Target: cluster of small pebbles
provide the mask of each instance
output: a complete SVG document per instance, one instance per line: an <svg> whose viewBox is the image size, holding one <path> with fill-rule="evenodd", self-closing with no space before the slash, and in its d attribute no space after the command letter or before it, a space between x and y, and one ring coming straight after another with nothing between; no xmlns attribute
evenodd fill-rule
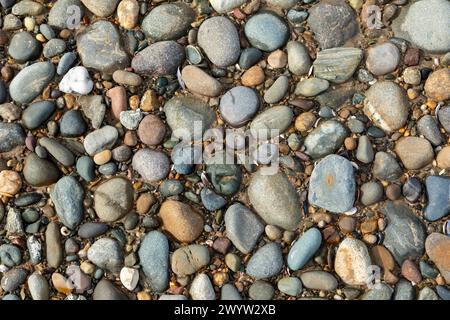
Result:
<svg viewBox="0 0 450 320"><path fill-rule="evenodd" d="M110 0L0 0L0 297L4 300L140 300L177 299L266 300L273 299L390 300L450 300L450 2L446 0ZM217 153L205 164L184 161L198 151L193 147L175 148L182 138L180 130L194 135L200 124L201 130L220 129L279 130L264 146L279 154L279 169L272 174L264 174L268 159L220 165L223 154Z"/></svg>

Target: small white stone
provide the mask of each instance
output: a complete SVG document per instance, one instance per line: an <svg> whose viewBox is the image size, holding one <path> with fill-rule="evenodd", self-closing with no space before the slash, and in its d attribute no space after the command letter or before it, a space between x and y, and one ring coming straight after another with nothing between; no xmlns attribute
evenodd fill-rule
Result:
<svg viewBox="0 0 450 320"><path fill-rule="evenodd" d="M127 267L123 267L120 272L120 279L122 283L125 288L131 291L135 289L137 285L139 278L139 271L136 269L131 268Z"/></svg>
<svg viewBox="0 0 450 320"><path fill-rule="evenodd" d="M69 70L60 82L59 87L60 90L65 93L73 93L82 95L86 95L90 93L93 89L94 84L90 77L88 72L86 68L82 66L78 66Z"/></svg>

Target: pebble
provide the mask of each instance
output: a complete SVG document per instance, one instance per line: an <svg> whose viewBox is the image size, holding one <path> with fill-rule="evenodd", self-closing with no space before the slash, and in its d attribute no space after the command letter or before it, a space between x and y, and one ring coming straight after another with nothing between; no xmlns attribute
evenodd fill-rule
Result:
<svg viewBox="0 0 450 320"><path fill-rule="evenodd" d="M301 219L300 212L298 204L299 202L297 193L294 188L285 175L281 172L271 175L264 175L263 170L259 170L253 174L247 191L250 202L258 214L266 223L280 227L287 230L295 230Z"/></svg>
<svg viewBox="0 0 450 320"><path fill-rule="evenodd" d="M43 54L45 58L52 58L57 56L63 53L66 49L66 44L64 40L58 39L51 39L44 45Z"/></svg>
<svg viewBox="0 0 450 320"><path fill-rule="evenodd" d="M98 282L94 290L93 295L93 300L128 300L127 296L124 294L108 280L106 279L102 279L102 280Z"/></svg>
<svg viewBox="0 0 450 320"><path fill-rule="evenodd" d="M93 13L97 16L102 17L107 17L112 14L115 10L118 4L119 0L81 0L81 1L87 9Z"/></svg>
<svg viewBox="0 0 450 320"><path fill-rule="evenodd" d="M164 180L160 186L160 192L163 197L167 197L177 195L183 192L183 186L180 181L176 180Z"/></svg>
<svg viewBox="0 0 450 320"><path fill-rule="evenodd" d="M442 101L450 99L450 71L447 67L443 69L440 69L431 73L431 74L427 79L425 83L424 90L425 88L425 94L430 98L436 101Z"/></svg>
<svg viewBox="0 0 450 320"><path fill-rule="evenodd" d="M374 177L383 180L393 181L397 180L400 176L402 172L401 168L396 160L391 154L384 152L380 151L375 154L375 158L374 162L373 171Z"/></svg>
<svg viewBox="0 0 450 320"><path fill-rule="evenodd" d="M425 182L428 199L427 205L424 211L424 217L429 221L435 221L450 214L450 202L449 198L450 192L450 178L441 176L430 176L426 178Z"/></svg>
<svg viewBox="0 0 450 320"><path fill-rule="evenodd" d="M56 140L51 138L43 137L39 139L39 144L48 151L48 153L54 157L56 161L68 167L72 166L75 162L75 159L73 153L63 145Z"/></svg>
<svg viewBox="0 0 450 320"><path fill-rule="evenodd" d="M76 293L83 293L91 288L91 281L90 277L85 274L81 271L80 267L75 265L69 265L66 270L66 274L68 277L68 279L73 285Z"/></svg>
<svg viewBox="0 0 450 320"><path fill-rule="evenodd" d="M115 119L119 119L120 121L120 117L121 113L126 111L128 106L126 92L125 88L121 86L117 86L107 91L106 95L110 100L111 98L111 110L113 115ZM130 121L136 121L134 118ZM137 111L138 116L139 115L139 111Z"/></svg>
<svg viewBox="0 0 450 320"><path fill-rule="evenodd" d="M450 4L444 0L432 0L429 2L418 2L411 5L405 9L406 13L401 14L393 23L392 28L396 37L400 37L412 42L417 47L424 50L436 53L444 53L450 50L450 40L445 31L449 29L450 25L448 18L450 11Z"/></svg>
<svg viewBox="0 0 450 320"><path fill-rule="evenodd" d="M249 297L253 300L270 300L274 297L275 291L272 285L268 282L261 280L256 280L249 288Z"/></svg>
<svg viewBox="0 0 450 320"><path fill-rule="evenodd" d="M196 15L194 11L190 7L190 6L184 3L164 3L151 10L149 14L143 19L141 26L142 30L155 42L169 40L176 40L186 34L192 22L194 22Z"/></svg>
<svg viewBox="0 0 450 320"><path fill-rule="evenodd" d="M79 0L57 0L54 4L50 10L48 17L48 24L53 27L55 27L59 29L63 29L68 28L70 24L74 22L73 16L73 11L69 10L71 6L77 6L80 10L80 16L82 17L84 14L84 7Z"/></svg>
<svg viewBox="0 0 450 320"><path fill-rule="evenodd" d="M309 271L301 274L300 278L304 286L309 289L325 291L334 291L338 287L338 283L335 277L331 274L327 272L321 271Z"/></svg>
<svg viewBox="0 0 450 320"><path fill-rule="evenodd" d="M112 74L114 71L122 69L129 65L129 58L121 44L120 35L116 27L111 22L100 20L90 25L77 36L77 49L83 65L85 67L95 69L108 74ZM133 69L138 69L134 66L133 64ZM117 4L118 0L114 0Z"/></svg>
<svg viewBox="0 0 450 320"><path fill-rule="evenodd" d="M47 101L43 101L35 102L31 104L23 111L22 116L22 121L25 126L29 129L37 129L47 121L54 113L56 109L55 103L51 101Z"/></svg>
<svg viewBox="0 0 450 320"><path fill-rule="evenodd" d="M167 237L159 231L152 231L147 233L141 243L138 253L140 262L146 278L152 289L159 292L165 291L168 285L169 275L169 243Z"/></svg>
<svg viewBox="0 0 450 320"><path fill-rule="evenodd" d="M309 16L307 20L311 30L315 35L315 37L321 48L321 49L325 49L343 46L345 42L354 36L358 31L358 24L356 19L356 15L352 8L343 0L332 0L334 1L320 2L313 6L308 10Z"/></svg>
<svg viewBox="0 0 450 320"><path fill-rule="evenodd" d="M297 85L295 91L296 96L297 95L301 95L307 97L313 97L325 91L329 88L329 84L327 80L325 80L317 78L310 78L300 81Z"/></svg>
<svg viewBox="0 0 450 320"><path fill-rule="evenodd" d="M102 221L109 222L113 222L118 220L125 216L132 208L133 204L133 189L129 180L122 177L116 177L106 181L99 185L94 194L94 206L96 214Z"/></svg>
<svg viewBox="0 0 450 320"><path fill-rule="evenodd" d="M384 42L386 43L376 45L371 47L367 50L366 66L369 71L374 75L379 76L387 74L394 71L397 67L400 61L400 53L397 47L393 44L389 42Z"/></svg>
<svg viewBox="0 0 450 320"><path fill-rule="evenodd" d="M374 152L370 140L367 136L363 135L359 138L358 142L358 146L356 154L356 158L360 161L366 164L371 163L374 159Z"/></svg>
<svg viewBox="0 0 450 320"><path fill-rule="evenodd" d="M442 275L447 283L449 282L450 278L450 265L448 260L446 257L446 252L448 252L450 245L450 237L437 233L432 233L426 238L425 245L426 252L431 261L434 263L439 270L441 275Z"/></svg>
<svg viewBox="0 0 450 320"><path fill-rule="evenodd" d="M240 68L244 70L248 69L258 62L262 58L263 54L262 53L259 49L255 48L247 48L242 50L239 60L239 64Z"/></svg>
<svg viewBox="0 0 450 320"><path fill-rule="evenodd" d="M77 137L82 136L86 132L87 128L87 124L83 118L82 113L78 110L70 110L65 112L61 119L59 123L59 128L61 136L68 137Z"/></svg>
<svg viewBox="0 0 450 320"><path fill-rule="evenodd" d="M420 196L422 192L422 186L421 181L414 177L409 177L406 182L403 186L402 190L403 195L408 201L412 202L416 202Z"/></svg>
<svg viewBox="0 0 450 320"><path fill-rule="evenodd" d="M37 16L43 13L45 9L43 5L37 2L28 0L22 0L14 5L11 10L12 14L16 15L17 16Z"/></svg>
<svg viewBox="0 0 450 320"><path fill-rule="evenodd" d="M245 34L251 45L263 51L270 52L282 47L285 45L289 37L289 29L284 20L274 13L269 11L262 12L252 15L247 21L244 28Z"/></svg>
<svg viewBox="0 0 450 320"><path fill-rule="evenodd" d="M395 147L395 151L399 157L405 167L405 168L415 170L419 169L423 167L432 162L434 158L434 154L433 149L429 141L425 139L417 137L403 137L397 142Z"/></svg>
<svg viewBox="0 0 450 320"><path fill-rule="evenodd" d="M334 155L328 155L315 167L311 175L309 187L308 199L311 204L318 206L332 212L338 213L342 213L351 209L355 200L355 194L356 188L353 165L348 160L340 156Z"/></svg>
<svg viewBox="0 0 450 320"><path fill-rule="evenodd" d="M281 50L279 49L274 51L267 57L267 61L270 67L274 69L278 69L286 67L287 63L287 55Z"/></svg>
<svg viewBox="0 0 450 320"><path fill-rule="evenodd" d="M85 180L89 182L94 180L95 178L95 166L93 161L92 158L91 158L87 156L83 156L78 159L76 165L76 169L79 175Z"/></svg>
<svg viewBox="0 0 450 320"><path fill-rule="evenodd" d="M200 26L197 37L198 45L202 48L206 55L213 64L219 67L225 67L233 64L238 60L240 53L240 49L239 36L233 23L226 17L218 16L220 17L213 17L205 20Z"/></svg>
<svg viewBox="0 0 450 320"><path fill-rule="evenodd" d="M55 66L50 62L37 62L22 69L14 78L10 83L9 90L11 98L16 102L20 104L29 103L39 95L42 91L50 82L53 78L55 73Z"/></svg>
<svg viewBox="0 0 450 320"><path fill-rule="evenodd" d="M167 154L149 149L140 149L133 157L132 164L134 169L139 173L144 180L148 181L153 182L161 180L165 178L169 172L170 168L170 163L169 158L165 155Z"/></svg>
<svg viewBox="0 0 450 320"><path fill-rule="evenodd" d="M46 252L46 257L48 266L56 269L61 265L63 258L63 249L61 243L61 237L58 224L54 222L50 222L47 227L45 234Z"/></svg>
<svg viewBox="0 0 450 320"><path fill-rule="evenodd" d="M418 85L421 83L421 79L420 70L416 68L411 67L407 67L403 72L403 78L405 83L413 85Z"/></svg>
<svg viewBox="0 0 450 320"><path fill-rule="evenodd" d="M279 243L271 242L258 249L252 256L248 262L246 269L246 273L251 276L257 279L264 279L269 278L278 274L281 270L283 266L283 259L281 249Z"/></svg>
<svg viewBox="0 0 450 320"><path fill-rule="evenodd" d="M189 292L190 295L193 300L214 300L216 299L214 289L212 285L211 281L208 276L204 273L201 273L196 276L192 282L190 287Z"/></svg>
<svg viewBox="0 0 450 320"><path fill-rule="evenodd" d="M198 94L210 97L216 97L220 95L222 90L222 86L220 82L211 76L201 69L193 65L189 65L184 67L182 71L182 79L187 88L192 92Z"/></svg>
<svg viewBox="0 0 450 320"><path fill-rule="evenodd" d="M166 133L166 128L164 124L158 116L154 115L147 115L142 120L139 125L138 131L138 135L141 141L147 145L152 146L160 144L163 140Z"/></svg>
<svg viewBox="0 0 450 320"><path fill-rule="evenodd" d="M1 281L1 285L2 289L6 292L12 292L19 288L27 279L27 273L24 269L20 268L14 268L4 273L2 278Z"/></svg>
<svg viewBox="0 0 450 320"><path fill-rule="evenodd" d="M258 115L252 122L250 126L250 132L253 137L264 140L268 138L272 138L284 132L291 124L293 120L293 113L292 109L286 106L277 106L268 108Z"/></svg>
<svg viewBox="0 0 450 320"><path fill-rule="evenodd" d="M430 141L433 146L438 146L442 144L443 140L436 120L430 115L425 115L417 121L417 128L420 134L424 136L428 141Z"/></svg>
<svg viewBox="0 0 450 320"><path fill-rule="evenodd" d="M121 111L119 117L121 124L126 128L130 130L136 130L138 127L143 117L143 116L142 112L138 109L139 110L133 110Z"/></svg>
<svg viewBox="0 0 450 320"><path fill-rule="evenodd" d="M287 50L289 71L296 75L304 75L308 73L311 67L311 59L309 55L308 51L304 44L300 42L296 41L289 41L286 46Z"/></svg>
<svg viewBox="0 0 450 320"><path fill-rule="evenodd" d="M384 244L394 257L397 263L401 265L405 259L409 258L414 259L422 256L424 251L425 233L424 227L422 223L413 213L408 207L401 203L387 202L383 211L389 222L385 230Z"/></svg>
<svg viewBox="0 0 450 320"><path fill-rule="evenodd" d="M173 271L176 275L180 277L184 277L195 273L202 268L208 265L210 258L209 252L207 247L205 246L194 244L196 245L191 245L177 249L171 256L171 267Z"/></svg>
<svg viewBox="0 0 450 320"><path fill-rule="evenodd" d="M28 278L27 283L31 296L33 300L48 300L49 298L49 287L46 278L39 273L35 272Z"/></svg>
<svg viewBox="0 0 450 320"><path fill-rule="evenodd" d="M222 97L220 101L220 112L225 121L234 127L239 127L244 125L253 118L259 109L260 105L260 99L257 93L253 89L242 86L237 86L226 92Z"/></svg>
<svg viewBox="0 0 450 320"><path fill-rule="evenodd" d="M118 132L116 128L107 125L99 129L95 130L91 132L87 135L84 140L84 147L87 153L92 156L104 150L112 148L116 142L118 138Z"/></svg>
<svg viewBox="0 0 450 320"><path fill-rule="evenodd" d="M8 267L13 267L21 264L22 260L21 252L20 252L19 248L13 245L9 244L4 244L0 246L0 259L2 264Z"/></svg>
<svg viewBox="0 0 450 320"><path fill-rule="evenodd" d="M78 234L80 237L84 239L95 238L105 233L109 229L107 224L88 222L81 225L78 230Z"/></svg>
<svg viewBox="0 0 450 320"><path fill-rule="evenodd" d="M246 254L252 251L264 230L264 226L252 211L240 203L235 203L228 208L225 214L225 224L226 234L236 248L243 253Z"/></svg>
<svg viewBox="0 0 450 320"><path fill-rule="evenodd" d="M73 229L82 221L84 213L83 203L84 195L84 191L82 187L74 177L69 176L65 176L56 183L51 194L50 194L52 202L54 203L55 209L61 222L70 229Z"/></svg>
<svg viewBox="0 0 450 320"><path fill-rule="evenodd" d="M361 188L361 202L366 206L372 205L379 202L382 199L383 195L383 189L382 185L377 182L372 181L374 182L368 182L362 185Z"/></svg>
<svg viewBox="0 0 450 320"><path fill-rule="evenodd" d="M0 193L8 194L12 196L16 195L20 190L22 186L22 181L20 176L17 172L9 170L2 170L4 171L0 171Z"/></svg>
<svg viewBox="0 0 450 320"><path fill-rule="evenodd" d="M34 60L39 57L41 51L41 47L37 40L28 32L19 32L14 35L11 39L8 48L8 54L14 59L18 62L21 63Z"/></svg>
<svg viewBox="0 0 450 320"><path fill-rule="evenodd" d="M320 247L322 242L322 236L319 230L315 228L311 228L302 235L293 245L290 249L288 255L287 259L287 263L290 269L295 271L303 268L313 257L316 253Z"/></svg>
<svg viewBox="0 0 450 320"><path fill-rule="evenodd" d="M0 122L0 152L8 152L19 146L23 146L25 142L25 136L24 132L22 128L19 124L11 123Z"/></svg>
<svg viewBox="0 0 450 320"><path fill-rule="evenodd" d="M278 289L283 293L290 296L296 296L300 294L302 290L302 283L298 278L294 277L287 277L280 279L277 284Z"/></svg>
<svg viewBox="0 0 450 320"><path fill-rule="evenodd" d="M362 241L351 238L345 238L340 244L336 253L334 265L335 271L345 283L352 286L363 285L367 284L369 276L368 270L371 265L371 260L366 246Z"/></svg>
<svg viewBox="0 0 450 320"><path fill-rule="evenodd" d="M332 49L322 50L317 55L317 57L313 64L314 70L314 75L319 78L327 80L334 83L343 83L352 77L363 56L362 50L357 48L334 48Z"/></svg>
<svg viewBox="0 0 450 320"><path fill-rule="evenodd" d="M445 287L446 286L439 285L435 287L437 288L436 289L437 293L442 300L446 300L446 301L450 300L450 290Z"/></svg>
<svg viewBox="0 0 450 320"><path fill-rule="evenodd" d="M361 298L361 300L391 300L391 297L393 293L393 289L389 286L383 283L376 283L373 287L366 292Z"/></svg>
<svg viewBox="0 0 450 320"><path fill-rule="evenodd" d="M418 295L417 300L439 300L438 296L437 295L433 290L428 287L424 287L424 288L420 290Z"/></svg>
<svg viewBox="0 0 450 320"><path fill-rule="evenodd" d="M279 76L275 81L269 89L265 92L264 97L264 101L271 104L277 103L284 98L289 89L289 79L285 76Z"/></svg>
<svg viewBox="0 0 450 320"><path fill-rule="evenodd" d="M241 81L244 86L250 86L248 87L257 86L263 83L265 79L265 75L263 70L260 66L256 65L248 69L242 76Z"/></svg>
<svg viewBox="0 0 450 320"><path fill-rule="evenodd" d="M348 134L346 128L340 123L334 120L329 120L322 123L309 134L305 140L304 144L306 148L306 153L315 159L320 158L332 153L340 147L343 143L345 138Z"/></svg>
<svg viewBox="0 0 450 320"><path fill-rule="evenodd" d="M31 185L37 187L50 185L56 182L60 176L60 172L56 166L52 163L45 159L41 159L34 153L30 153L25 160L24 165L23 171L23 175L26 181Z"/></svg>
<svg viewBox="0 0 450 320"><path fill-rule="evenodd" d="M135 28L138 23L139 13L139 3L135 0L121 0L117 8L117 14L120 25L125 29L129 30Z"/></svg>
<svg viewBox="0 0 450 320"><path fill-rule="evenodd" d="M5 104L0 104L0 118L7 121L14 121L20 118L22 112L21 108L12 103L3 103Z"/></svg>
<svg viewBox="0 0 450 320"><path fill-rule="evenodd" d="M445 130L446 132L450 132L450 107L440 108L438 115L438 118L440 123Z"/></svg>
<svg viewBox="0 0 450 320"><path fill-rule="evenodd" d="M393 299L396 300L414 300L415 296L415 291L412 285L407 281L403 279L399 279L401 280L396 284L395 289L393 295Z"/></svg>
<svg viewBox="0 0 450 320"><path fill-rule="evenodd" d="M99 267L106 270L113 272L119 272L123 264L123 259L124 254L122 249L117 241L111 238L101 238L94 242L87 252L87 256L90 261Z"/></svg>
<svg viewBox="0 0 450 320"><path fill-rule="evenodd" d="M136 269L131 268L127 267L125 267L121 269L120 274L120 279L123 286L127 289L131 291L133 291L136 287L138 283L139 277L139 271Z"/></svg>
<svg viewBox="0 0 450 320"><path fill-rule="evenodd" d="M189 243L192 242L199 237L202 232L204 223L203 218L196 210L187 204L178 201L170 200L166 200L161 206L159 213L161 219L164 227L177 241Z"/></svg>
<svg viewBox="0 0 450 320"><path fill-rule="evenodd" d="M418 268L413 261L409 260L405 260L401 266L401 273L406 279L410 281L414 284L420 283L422 281L422 277Z"/></svg>
<svg viewBox="0 0 450 320"><path fill-rule="evenodd" d="M106 112L106 107L103 103L103 96L94 95L92 96L83 96L78 99L84 114L90 121L91 119L91 124L94 129L100 129Z"/></svg>
<svg viewBox="0 0 450 320"><path fill-rule="evenodd" d="M234 285L230 284L226 284L222 286L221 291L221 300L242 300L242 298L239 292Z"/></svg>
<svg viewBox="0 0 450 320"><path fill-rule="evenodd" d="M142 83L142 78L138 75L134 73L122 70L116 70L113 74L113 80L119 84L131 86L140 86Z"/></svg>
<svg viewBox="0 0 450 320"><path fill-rule="evenodd" d="M221 196L217 194L212 190L208 188L203 188L200 194L201 198L201 200L205 208L210 211L215 211L220 209L226 205L227 201Z"/></svg>

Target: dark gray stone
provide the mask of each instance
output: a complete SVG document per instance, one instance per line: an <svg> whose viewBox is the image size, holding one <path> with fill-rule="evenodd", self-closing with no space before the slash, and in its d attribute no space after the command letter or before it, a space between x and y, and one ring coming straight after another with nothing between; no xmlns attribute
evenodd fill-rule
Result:
<svg viewBox="0 0 450 320"><path fill-rule="evenodd" d="M70 229L73 229L83 220L84 210L83 202L84 198L84 189L74 177L70 176L65 176L56 183L50 195L55 207L56 211L61 222Z"/></svg>

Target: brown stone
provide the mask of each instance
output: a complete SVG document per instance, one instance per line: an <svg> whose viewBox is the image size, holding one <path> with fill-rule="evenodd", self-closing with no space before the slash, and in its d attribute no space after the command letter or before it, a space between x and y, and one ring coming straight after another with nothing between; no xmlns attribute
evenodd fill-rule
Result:
<svg viewBox="0 0 450 320"><path fill-rule="evenodd" d="M450 146L446 146L440 151L439 152L436 158L437 163L438 167L442 168L443 169L449 169L450 167Z"/></svg>
<svg viewBox="0 0 450 320"><path fill-rule="evenodd" d="M416 170L424 167L433 161L434 157L433 149L429 141L423 138L417 137L412 137L411 136L402 138L395 144L395 151L401 160L406 169Z"/></svg>
<svg viewBox="0 0 450 320"><path fill-rule="evenodd" d="M270 66L275 69L283 68L286 67L288 61L286 53L279 49L270 54L268 57L267 61Z"/></svg>
<svg viewBox="0 0 450 320"><path fill-rule="evenodd" d="M150 89L146 91L142 97L140 106L143 112L149 112L158 109L160 106L160 104L156 94L154 90Z"/></svg>
<svg viewBox="0 0 450 320"><path fill-rule="evenodd" d="M202 232L204 223L203 218L197 211L187 204L178 201L170 200L166 200L161 206L159 213L163 223L163 226L167 232L171 234L177 241L190 243L199 237Z"/></svg>
<svg viewBox="0 0 450 320"><path fill-rule="evenodd" d="M224 255L227 253L231 245L231 241L228 238L224 237L220 237L216 239L213 244L213 249L218 252Z"/></svg>
<svg viewBox="0 0 450 320"><path fill-rule="evenodd" d="M223 88L220 82L214 78L198 67L192 65L188 65L182 69L182 79L188 89L192 92L201 95L211 97L215 97L219 96Z"/></svg>
<svg viewBox="0 0 450 320"><path fill-rule="evenodd" d="M16 195L19 191L22 185L22 181L20 176L17 172L9 170L4 170L0 172L0 194L3 195L8 195L12 196Z"/></svg>
<svg viewBox="0 0 450 320"><path fill-rule="evenodd" d="M120 86L117 86L107 91L106 96L111 99L111 107L112 113L115 119L120 119L120 113L127 110L128 101L127 100L126 91L124 87Z"/></svg>
<svg viewBox="0 0 450 320"><path fill-rule="evenodd" d="M69 280L62 275L63 274L58 273L54 272L56 273L53 273L51 278L53 286L57 291L66 295L69 295L74 289L74 287L70 280Z"/></svg>
<svg viewBox="0 0 450 320"><path fill-rule="evenodd" d="M142 215L147 213L150 209L156 202L156 199L153 194L149 193L142 193L138 198L136 202L136 209L137 213L142 214Z"/></svg>
<svg viewBox="0 0 450 320"><path fill-rule="evenodd" d="M363 234L373 233L373 232L377 230L377 226L378 226L377 220L366 220L361 223L360 229Z"/></svg>
<svg viewBox="0 0 450 320"><path fill-rule="evenodd" d="M295 123L295 127L298 131L302 132L305 132L311 129L316 121L316 116L311 112L304 112L297 117Z"/></svg>
<svg viewBox="0 0 450 320"><path fill-rule="evenodd" d="M122 0L119 4L117 8L117 15L121 26L126 29L132 29L136 26L138 22L139 12L139 5L137 1L135 0Z"/></svg>
<svg viewBox="0 0 450 320"><path fill-rule="evenodd" d="M425 242L425 250L431 261L433 261L436 266L447 283L450 284L450 237L442 234L436 233L431 233L427 238Z"/></svg>
<svg viewBox="0 0 450 320"><path fill-rule="evenodd" d="M325 241L329 244L337 244L340 242L340 238L339 234L334 226L329 226L322 230L322 235Z"/></svg>
<svg viewBox="0 0 450 320"><path fill-rule="evenodd" d="M433 72L428 78L425 83L424 89L427 97L432 99L436 101L442 101L450 99L450 69L444 68Z"/></svg>
<svg viewBox="0 0 450 320"><path fill-rule="evenodd" d="M401 188L399 185L395 184L391 184L386 187L386 192L385 190L386 197L390 200L396 200L400 198L401 194Z"/></svg>
<svg viewBox="0 0 450 320"><path fill-rule="evenodd" d="M422 277L420 272L416 265L413 261L409 260L405 260L402 265L401 270L402 275L408 280L416 284L421 282L422 281Z"/></svg>
<svg viewBox="0 0 450 320"><path fill-rule="evenodd" d="M420 56L420 50L417 48L408 48L405 54L404 59L404 64L407 66L415 66L419 64Z"/></svg>
<svg viewBox="0 0 450 320"><path fill-rule="evenodd" d="M3 46L7 44L8 44L9 39L8 34L8 33L3 30L0 30L0 45Z"/></svg>
<svg viewBox="0 0 450 320"><path fill-rule="evenodd" d="M354 231L356 227L356 219L352 217L348 216L342 215L339 220L338 223L339 227L343 233L350 233Z"/></svg>
<svg viewBox="0 0 450 320"><path fill-rule="evenodd" d="M294 106L299 108L305 111L307 111L311 109L315 106L315 104L313 100L301 99L300 98L298 99L290 100L289 103Z"/></svg>
<svg viewBox="0 0 450 320"><path fill-rule="evenodd" d="M263 70L260 66L256 65L246 71L242 76L241 80L243 85L246 86L256 86L264 82L265 78L265 75Z"/></svg>
<svg viewBox="0 0 450 320"><path fill-rule="evenodd" d="M14 70L9 66L5 66L1 68L1 75L3 80L7 82L8 82L13 79L14 75Z"/></svg>
<svg viewBox="0 0 450 320"><path fill-rule="evenodd" d="M135 131L127 131L124 136L124 144L131 147L136 146L138 142L137 135Z"/></svg>
<svg viewBox="0 0 450 320"><path fill-rule="evenodd" d="M395 267L395 262L392 255L387 248L381 245L377 245L371 248L371 256L374 263L382 268L385 272L388 270L393 270Z"/></svg>
<svg viewBox="0 0 450 320"><path fill-rule="evenodd" d="M355 150L357 146L357 142L355 138L351 137L347 137L346 139L345 137L344 144L345 148L350 151Z"/></svg>
<svg viewBox="0 0 450 320"><path fill-rule="evenodd" d="M159 117L151 114L144 117L144 118L139 125L138 130L138 135L141 141L145 144L150 146L154 146L160 144L163 140L166 133L166 129L165 125Z"/></svg>

